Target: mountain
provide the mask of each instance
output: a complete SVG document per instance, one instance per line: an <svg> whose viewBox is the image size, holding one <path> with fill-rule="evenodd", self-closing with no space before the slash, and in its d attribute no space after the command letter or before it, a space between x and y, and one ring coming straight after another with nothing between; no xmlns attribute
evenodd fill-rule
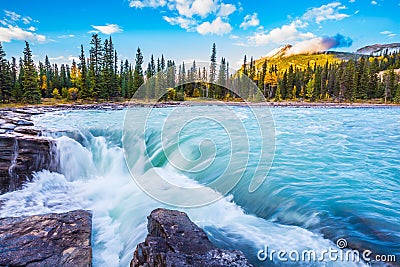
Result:
<svg viewBox="0 0 400 267"><path fill-rule="evenodd" d="M359 49L355 53L349 52L327 51L315 53L308 53L306 52L298 54L293 54L293 46L289 44L274 49L265 56L255 60L255 64L257 71L261 70L263 63L267 61L268 68L275 67L281 74L292 65L295 68L305 69L309 63L310 66L319 65L324 65L327 63L338 63L342 61L346 61L352 59L356 60L363 56L380 56L386 53L400 52L400 43L392 43L390 44L378 44L366 46Z"/></svg>
<svg viewBox="0 0 400 267"><path fill-rule="evenodd" d="M288 44L287 45L274 49L267 54L266 57L269 58L278 58L284 56L292 47L292 45Z"/></svg>
<svg viewBox="0 0 400 267"><path fill-rule="evenodd" d="M260 59L256 60L255 65L257 69L260 69L265 61L267 61L268 67L276 66L278 71L283 71L287 69L292 65L296 68L306 69L307 65L313 66L314 64L319 65L324 65L326 62L331 63L335 63L343 60L332 53L319 53L317 54L299 54L291 55L287 56L277 55L270 57L264 57Z"/></svg>
<svg viewBox="0 0 400 267"><path fill-rule="evenodd" d="M293 46L289 44L273 50L263 57L255 60L256 69L261 69L264 62L267 61L268 68L275 66L280 73L287 69L292 65L296 68L305 69L309 63L311 67L315 64L320 65L324 65L326 62L331 63L335 63L355 57L355 54L350 53L338 52L325 52L317 53L293 54L289 52Z"/></svg>
<svg viewBox="0 0 400 267"><path fill-rule="evenodd" d="M361 48L356 51L357 54L369 55L378 56L385 54L385 53L388 54L396 52L400 52L400 43L393 43L389 44L377 44L366 46Z"/></svg>

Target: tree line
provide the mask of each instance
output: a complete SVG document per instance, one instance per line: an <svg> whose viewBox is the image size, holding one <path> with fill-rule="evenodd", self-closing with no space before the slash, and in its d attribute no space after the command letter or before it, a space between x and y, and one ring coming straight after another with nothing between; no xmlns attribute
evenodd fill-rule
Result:
<svg viewBox="0 0 400 267"><path fill-rule="evenodd" d="M6 55L0 43L0 78L2 97L2 102L22 102L34 104L40 103L42 98L66 98L72 100L81 99L108 100L119 97L131 97L135 91L144 83L142 67L143 59L140 48L138 48L136 58L136 64L134 68L127 60L119 64L117 51L116 51L111 37L106 39L102 42L101 38L96 33L91 38L89 54L87 58L82 44L78 62L73 60L71 66L62 64L59 69L58 64L51 64L47 55L43 63L40 61L36 67L32 59L32 53L28 42L25 42L24 57L19 59L18 66L14 57L8 62L5 57Z"/></svg>
<svg viewBox="0 0 400 267"><path fill-rule="evenodd" d="M43 98L63 98L71 100L84 99L97 100L118 100L131 98L144 83L139 97L146 99L177 100L194 97L204 97L223 100L260 100L261 94L268 100L303 100L318 101L323 100L340 101L350 101L376 99L383 99L387 101L400 102L400 77L394 70L400 68L400 53L394 53L367 57L363 56L338 63L328 63L321 65L308 63L307 67L303 68L292 65L287 69L280 70L276 64L270 64L267 59L257 66L256 61L252 58L248 63L246 55L240 71L230 74L229 63L223 56L218 63L216 44L212 46L209 66L198 66L195 61L188 65L182 64L177 66L173 60L167 59L162 55L157 59L152 55L144 71L143 67L144 63L142 51L138 47L133 64L128 59L119 61L111 36L102 41L98 34L93 34L90 43L90 49L86 55L82 44L78 61L73 60L71 66L67 64L52 64L46 55L44 62L34 63L29 43L25 42L23 57L18 60L13 57L9 62L0 42L0 85L2 102L21 102L33 104L40 103ZM257 85L259 92L253 91Z"/></svg>
<svg viewBox="0 0 400 267"><path fill-rule="evenodd" d="M381 99L387 102L393 102L400 103L400 53L389 53L387 52L379 56L356 56L346 61L342 61L338 63L329 63L328 61L323 65L319 65L308 62L307 66L303 68L291 64L288 69L279 70L276 64L269 65L268 58L260 66L256 67L256 62L252 59L248 64L245 57L241 72L251 78L257 85L267 99L273 99L277 101L285 100L334 101L342 102L343 101L353 102L359 100L366 100Z"/></svg>

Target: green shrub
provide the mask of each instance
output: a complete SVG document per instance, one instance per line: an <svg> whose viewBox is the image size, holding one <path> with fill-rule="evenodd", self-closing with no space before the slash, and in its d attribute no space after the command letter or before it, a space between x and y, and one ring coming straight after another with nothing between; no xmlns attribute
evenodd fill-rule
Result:
<svg viewBox="0 0 400 267"><path fill-rule="evenodd" d="M55 88L52 93L53 98L56 99L61 99L61 96L58 89L56 88Z"/></svg>
<svg viewBox="0 0 400 267"><path fill-rule="evenodd" d="M68 89L66 88L62 88L61 94L62 92L62 98L67 99L68 97Z"/></svg>
<svg viewBox="0 0 400 267"><path fill-rule="evenodd" d="M69 88L68 91L68 100L72 100L74 101L78 99L78 89L76 88Z"/></svg>

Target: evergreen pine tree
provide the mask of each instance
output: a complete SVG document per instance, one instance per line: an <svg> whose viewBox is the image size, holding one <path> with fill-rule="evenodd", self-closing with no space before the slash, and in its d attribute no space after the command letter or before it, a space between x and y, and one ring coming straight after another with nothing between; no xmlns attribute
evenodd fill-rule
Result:
<svg viewBox="0 0 400 267"><path fill-rule="evenodd" d="M22 101L23 97L24 90L23 86L24 70L24 63L22 58L20 58L19 61L19 65L18 70L19 68L18 76L16 80L15 87L12 93L12 97L18 102Z"/></svg>
<svg viewBox="0 0 400 267"><path fill-rule="evenodd" d="M60 87L63 88L68 88L67 79L67 75L66 68L64 64L62 64L60 70Z"/></svg>
<svg viewBox="0 0 400 267"><path fill-rule="evenodd" d="M114 93L114 97L120 96L122 95L121 92L121 73L118 73L118 55L116 50L115 49L114 56L114 76L113 83Z"/></svg>
<svg viewBox="0 0 400 267"><path fill-rule="evenodd" d="M289 67L289 69L287 75L287 86L285 91L286 93L284 98L291 99L295 98L295 95L293 95L293 88L295 85L295 75L293 66L292 63Z"/></svg>
<svg viewBox="0 0 400 267"><path fill-rule="evenodd" d="M247 57L248 56L244 55L243 66L243 74L247 76L248 75L247 62Z"/></svg>
<svg viewBox="0 0 400 267"><path fill-rule="evenodd" d="M127 60L124 62L127 64L124 64L123 60L121 60L120 67L120 75L121 95L123 98L127 98L128 97L127 92L128 94L128 90L127 86L128 84L128 80L127 73L128 75L129 64Z"/></svg>
<svg viewBox="0 0 400 267"><path fill-rule="evenodd" d="M164 56L162 53L161 62L161 70L164 71L166 66Z"/></svg>
<svg viewBox="0 0 400 267"><path fill-rule="evenodd" d="M90 54L89 59L90 64L89 67L89 90L94 98L97 99L101 96L101 91L102 87L101 82L101 72L103 52L103 46L102 48L101 38L97 35L99 34L93 34L92 36L91 43L90 41L91 47L89 53Z"/></svg>
<svg viewBox="0 0 400 267"><path fill-rule="evenodd" d="M211 55L210 60L210 67L209 82L209 86L207 91L206 92L206 97L213 97L214 95L215 85L216 79L217 55L216 45L217 44L213 43Z"/></svg>
<svg viewBox="0 0 400 267"><path fill-rule="evenodd" d="M6 54L2 47L1 41L0 43L0 88L2 100L2 102L9 101L9 100L11 93L11 72L9 64L6 58Z"/></svg>
<svg viewBox="0 0 400 267"><path fill-rule="evenodd" d="M312 99L313 101L321 98L321 94L322 88L321 83L322 85L322 69L319 65L317 68L316 66L315 74L314 87L314 91Z"/></svg>
<svg viewBox="0 0 400 267"><path fill-rule="evenodd" d="M142 68L143 60L143 56L139 47L137 50L135 62L135 66L133 76L133 87L131 92L129 93L133 96L139 88L144 82L143 70ZM138 96L141 97L143 96Z"/></svg>
<svg viewBox="0 0 400 267"><path fill-rule="evenodd" d="M368 76L367 90L366 95L367 93L367 99L371 99L381 97L383 96L379 96L378 91L378 67L379 69L378 60L375 58L374 58L370 66Z"/></svg>
<svg viewBox="0 0 400 267"><path fill-rule="evenodd" d="M287 93L288 89L287 86L288 82L287 75L287 71L285 71L282 79L280 82L279 86L281 98L284 99L288 98L287 97Z"/></svg>
<svg viewBox="0 0 400 267"><path fill-rule="evenodd" d="M36 104L41 102L41 97L40 92L38 86L38 78L36 70L34 63L32 59L32 53L29 46L29 42L25 42L26 46L23 53L24 53L23 68L24 66L24 75L22 81L23 91L24 89L23 98L24 102L31 104Z"/></svg>
<svg viewBox="0 0 400 267"><path fill-rule="evenodd" d="M400 83L398 83L397 86L396 92L394 100L395 103L400 103Z"/></svg>
<svg viewBox="0 0 400 267"><path fill-rule="evenodd" d="M18 100L14 98L16 97L15 96L17 84L17 72L18 66L17 68L16 58L14 57L12 57L10 69L11 73L11 96L15 99L13 100Z"/></svg>
<svg viewBox="0 0 400 267"><path fill-rule="evenodd" d="M84 49L82 44L81 47L81 52L79 58L80 61L78 65L79 71L79 73L73 75L77 78L76 83L79 89L79 96L84 99L86 99L92 96L92 94L95 98L99 95L93 95L93 91L90 90L92 89L90 86L88 80L88 74L86 60L84 53ZM95 82L97 78L93 78L93 82Z"/></svg>
<svg viewBox="0 0 400 267"><path fill-rule="evenodd" d="M55 64L53 66L53 74L51 82L53 88L60 88L58 89L62 88L60 86L60 80L58 66L59 65Z"/></svg>
<svg viewBox="0 0 400 267"><path fill-rule="evenodd" d="M218 77L218 85L216 93L216 98L221 99L225 97L226 93L225 94L226 89L224 88L226 85L227 76L226 63L226 59L223 57L221 60L221 62Z"/></svg>
<svg viewBox="0 0 400 267"><path fill-rule="evenodd" d="M45 64L44 64L46 79L47 84L46 89L47 87L47 92L52 92L54 88L53 83L52 85L53 75L53 70L48 57L46 54L45 60Z"/></svg>
<svg viewBox="0 0 400 267"><path fill-rule="evenodd" d="M171 60L168 60L167 63L167 69L166 86L168 88L174 88L175 86L175 81L176 69L175 62Z"/></svg>

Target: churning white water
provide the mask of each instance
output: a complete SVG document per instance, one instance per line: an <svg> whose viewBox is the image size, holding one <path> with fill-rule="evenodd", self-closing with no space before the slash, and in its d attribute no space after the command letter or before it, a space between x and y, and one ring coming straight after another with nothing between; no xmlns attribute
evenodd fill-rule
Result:
<svg viewBox="0 0 400 267"><path fill-rule="evenodd" d="M146 216L154 209L159 207L174 208L160 203L141 191L132 178L125 161L123 148L121 147L123 111L77 111L71 112L63 111L37 117L35 123L54 130L48 133L57 140L57 152L60 158L60 174L43 171L36 173L33 181L25 185L23 189L0 196L1 207L0 212L1 217L63 212L78 209L86 209L93 211L93 234L92 238L94 266L128 266L137 244L144 241L147 231L146 227L147 221ZM264 265L256 259L257 252L266 245L271 249L299 250L313 249L319 251L337 247L334 243L317 234L297 226L284 225L248 214L240 207L234 203L232 196L227 196L212 204L197 208L179 209L188 213L189 217L207 232L214 243L224 247L242 249L255 265ZM179 184L198 185L196 181L176 172L165 163L157 167L157 172ZM147 159L139 148L134 171L141 175L151 176L155 168L148 168ZM356 266L362 263L334 262L326 262L322 264L317 262L313 265L336 266ZM182 197L164 189L171 199L178 199ZM220 194L209 188L208 194Z"/></svg>

